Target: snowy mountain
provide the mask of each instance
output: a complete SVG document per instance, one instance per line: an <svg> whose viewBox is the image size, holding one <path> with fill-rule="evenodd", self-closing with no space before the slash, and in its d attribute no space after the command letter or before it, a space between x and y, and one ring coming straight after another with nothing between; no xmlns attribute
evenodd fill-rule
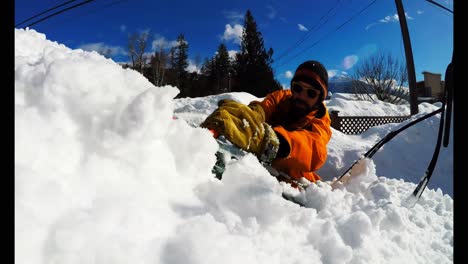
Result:
<svg viewBox="0 0 468 264"><path fill-rule="evenodd" d="M334 77L329 78L329 92L333 94L336 93L353 93L352 86L352 82L351 78L347 75L341 74L337 75L332 76Z"/></svg>

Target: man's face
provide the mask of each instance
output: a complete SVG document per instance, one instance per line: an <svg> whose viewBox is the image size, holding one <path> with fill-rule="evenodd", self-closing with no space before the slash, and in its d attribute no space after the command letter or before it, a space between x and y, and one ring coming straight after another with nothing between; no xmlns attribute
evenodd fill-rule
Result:
<svg viewBox="0 0 468 264"><path fill-rule="evenodd" d="M304 116L308 114L316 108L314 107L319 99L320 90L316 89L307 83L300 81L296 82L293 82L291 87L292 95L292 99L291 97L292 102L291 107L292 115L297 118Z"/></svg>

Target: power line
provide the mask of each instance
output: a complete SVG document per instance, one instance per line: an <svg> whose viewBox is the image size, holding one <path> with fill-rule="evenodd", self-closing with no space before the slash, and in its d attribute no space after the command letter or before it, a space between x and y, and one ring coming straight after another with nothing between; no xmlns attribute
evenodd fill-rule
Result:
<svg viewBox="0 0 468 264"><path fill-rule="evenodd" d="M274 60L273 64L278 62L282 58L287 55L291 51L299 47L306 39L310 37L311 34L315 31L322 25L328 22L329 18L327 18L322 24L321 22L324 18L328 16L334 8L335 9L341 2L341 0L338 0L333 7L329 9L325 15L321 16L317 23L311 29L308 33L304 34L302 38L292 45L286 50L276 58Z"/></svg>
<svg viewBox="0 0 468 264"><path fill-rule="evenodd" d="M447 11L448 11L453 14L453 11L442 5L434 1L430 0L424 0L439 7Z"/></svg>
<svg viewBox="0 0 468 264"><path fill-rule="evenodd" d="M33 16L28 19L25 20L15 25L15 27L17 27L22 24L31 20L42 15L58 8L73 2L78 1L76 0L71 0L64 3L48 9L39 13L39 14Z"/></svg>
<svg viewBox="0 0 468 264"><path fill-rule="evenodd" d="M84 13L75 14L72 18L71 16L66 17L62 17L62 18L59 22L59 23L68 22L71 20L75 21L89 15L93 14L97 12L101 12L104 9L106 9L115 5L128 1L129 0L108 0L113 2L108 3L98 6L97 3L88 9L87 9L86 13L82 12Z"/></svg>
<svg viewBox="0 0 468 264"><path fill-rule="evenodd" d="M103 14L102 13L103 9L109 8L113 6L117 5L123 2L127 2L129 0L108 0L109 3L105 3L99 6L97 1L95 5L90 6L89 5L85 12L83 12L77 13L72 16L64 16L60 18L60 22L61 24L70 22L71 21L75 22L82 18L99 13Z"/></svg>
<svg viewBox="0 0 468 264"><path fill-rule="evenodd" d="M77 4L73 5L69 7L56 12L49 15L41 19L26 26L24 27L30 27L49 18L64 12L82 5L95 1L96 0L88 0L81 2Z"/></svg>
<svg viewBox="0 0 468 264"><path fill-rule="evenodd" d="M302 54L306 51L318 44L321 41L326 37L331 34L334 33L340 29L345 25L362 13L375 3L378 0L374 0L366 6L357 13L350 18L346 21L340 25L332 31L327 34L320 39L313 43L313 44L306 48L301 51L284 63L283 63L276 67L277 68L278 68L285 65L290 62L295 58Z"/></svg>

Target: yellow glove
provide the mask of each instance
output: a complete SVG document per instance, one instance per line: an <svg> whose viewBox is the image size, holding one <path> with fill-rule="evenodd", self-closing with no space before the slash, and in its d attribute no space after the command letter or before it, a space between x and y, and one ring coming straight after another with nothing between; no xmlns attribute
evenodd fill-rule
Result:
<svg viewBox="0 0 468 264"><path fill-rule="evenodd" d="M275 157L279 147L279 141L273 129L265 121L265 115L262 107L257 104L252 104L248 106L232 100L226 99L218 102L218 108L202 122L201 127L203 127L214 130L221 135L240 148L247 151L255 154L261 161L271 162Z"/></svg>

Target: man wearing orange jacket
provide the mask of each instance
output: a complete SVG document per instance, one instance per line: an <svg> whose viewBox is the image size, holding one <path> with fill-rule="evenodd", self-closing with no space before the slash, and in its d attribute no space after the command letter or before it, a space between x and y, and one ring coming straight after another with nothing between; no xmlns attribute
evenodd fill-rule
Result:
<svg viewBox="0 0 468 264"><path fill-rule="evenodd" d="M326 69L320 62L311 60L299 65L291 81L291 89L275 91L269 94L261 101L254 101L247 105L228 99L218 101L218 107L200 126L213 130L217 133L223 135L230 141L238 147L254 154L262 161L271 163L272 167L287 174L295 180L299 180L303 177L312 182L322 179L315 172L325 163L327 156L327 145L331 137L331 131L330 127L331 121L326 107L323 102L327 95L328 87L328 75Z"/></svg>

